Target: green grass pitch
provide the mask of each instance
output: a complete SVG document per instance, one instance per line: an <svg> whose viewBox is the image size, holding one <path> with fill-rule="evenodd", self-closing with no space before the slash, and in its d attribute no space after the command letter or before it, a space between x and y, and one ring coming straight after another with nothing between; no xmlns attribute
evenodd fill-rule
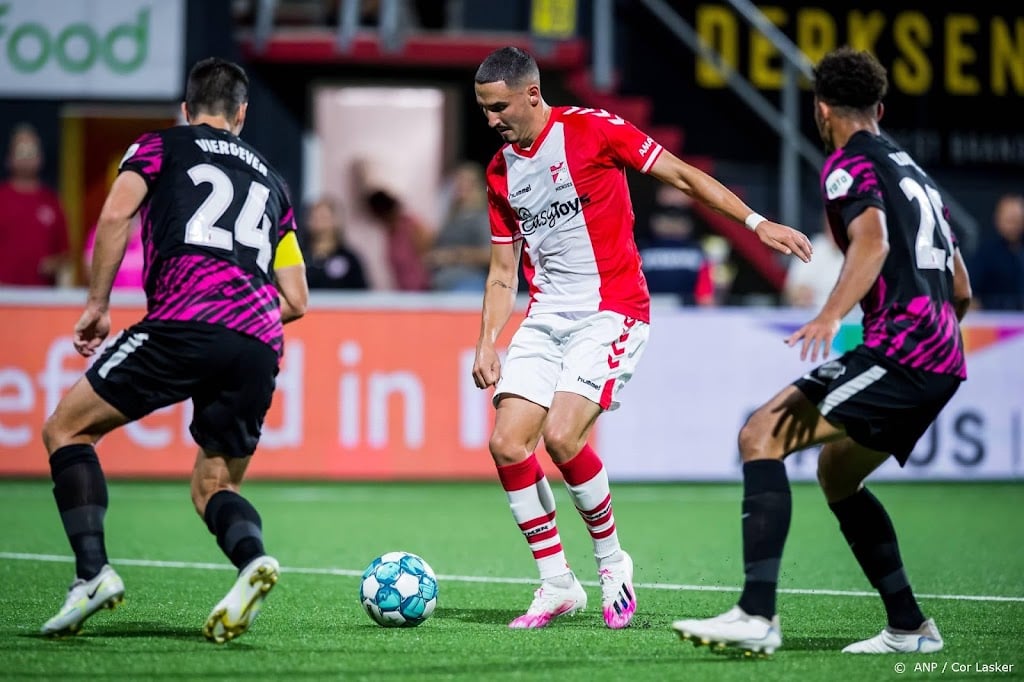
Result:
<svg viewBox="0 0 1024 682"><path fill-rule="evenodd" d="M899 533L906 568L926 613L935 618L946 640L946 650L931 656L856 657L838 652L846 644L875 634L884 624L884 609L856 564L817 488L795 483L793 521L783 562L779 606L785 643L772 657L752 660L719 655L678 640L669 627L674 618L715 615L734 604L742 578L738 484L612 484L620 540L635 558L639 611L631 628L613 632L604 627L589 537L560 484L557 488L560 530L570 561L591 595L588 610L538 631L510 631L505 624L529 604L535 585L535 567L497 483L248 483L243 490L262 513L267 549L282 562L282 576L249 634L222 647L205 642L199 630L209 611L232 584L234 575L190 503L187 482L111 482L107 527L107 550L127 586L126 601L118 610L97 613L77 637L53 641L36 636L39 626L59 608L74 569L47 481L0 481L0 577L4 581L0 620L0 679L46 680L583 680L886 680L934 677L945 666L943 679L1024 678L1024 484L877 484L871 487L888 508ZM417 629L382 629L370 621L357 602L358 576L374 556L397 548L422 555L439 575L439 603L433 617ZM992 675L953 667L982 663L1013 664L1012 672Z"/></svg>

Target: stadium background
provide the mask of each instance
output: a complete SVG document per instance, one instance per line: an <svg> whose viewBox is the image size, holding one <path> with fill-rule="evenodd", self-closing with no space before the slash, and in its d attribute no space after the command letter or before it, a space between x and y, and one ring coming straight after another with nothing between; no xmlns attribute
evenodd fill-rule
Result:
<svg viewBox="0 0 1024 682"><path fill-rule="evenodd" d="M349 204L351 161L368 158L377 177L430 216L445 172L460 158L486 162L498 144L477 113L470 84L476 64L490 49L512 42L537 51L547 101L609 108L639 124L674 151L716 174L765 215L779 215L778 138L639 2L615 2L614 85L603 89L593 83L593 2L413 2L421 28L408 31L398 47L386 45L375 27L364 28L344 51L331 17L309 11L314 2L280 1L273 31L260 37L258 3L191 0L102 0L72 5L61 0L16 0L0 4L0 130L26 119L39 127L47 153L46 178L61 189L75 250L95 218L120 154L141 130L175 122L187 65L210 54L241 60L252 78L250 115L243 135L282 172L300 203L331 193ZM253 476L268 478L391 479L489 479L494 475L485 448L491 415L486 397L467 380L477 330L478 296L369 294L314 296L310 316L292 329L280 388ZM1024 189L1024 138L1019 127L1019 104L1024 93L1024 17L1003 4L896 1L837 11L827 3L781 1L760 9L810 57L851 39L874 49L893 75L884 128L911 150L984 231L998 195ZM626 394L622 411L603 420L595 437L616 480L738 480L734 434L748 411L804 368L779 341L808 313L758 305L695 311L658 304L649 355ZM948 479L1024 479L1021 419L1024 412L1024 315L972 313L966 326L970 379L917 449L909 473L885 469L880 476ZM48 470L38 442L39 425L85 364L72 354L68 335L82 298L80 292L0 289L0 316L15 331L0 364L0 476L45 476ZM186 477L192 458L185 405L150 417L103 442L103 460L112 477ZM727 3L668 2L706 39L717 44L770 102L779 102L779 59ZM748 259L753 304L779 285L784 263L751 246L750 234L723 232ZM815 170L801 165L799 227L815 233L821 218ZM114 325L123 326L141 315L141 297L118 297ZM647 179L630 175L640 225L654 188ZM371 247L379 235L355 213L348 217L350 236ZM813 455L788 462L795 478L813 478ZM801 130L815 141L807 90L801 94ZM835 343L839 352L857 340L854 322ZM461 7L457 30L443 8Z"/></svg>

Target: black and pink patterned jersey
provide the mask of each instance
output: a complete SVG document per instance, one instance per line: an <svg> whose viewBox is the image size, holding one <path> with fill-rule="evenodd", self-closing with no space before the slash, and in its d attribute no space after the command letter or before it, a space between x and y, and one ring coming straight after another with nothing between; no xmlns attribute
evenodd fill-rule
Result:
<svg viewBox="0 0 1024 682"><path fill-rule="evenodd" d="M868 207L875 207L885 212L890 250L877 280L861 302L863 312L864 344L903 366L965 378L966 374L963 345L953 300L953 255L958 243L949 224L949 213L934 183L907 153L883 137L861 130L827 159L821 174L822 189L828 221L838 245L845 253L849 245L847 226Z"/></svg>
<svg viewBox="0 0 1024 682"><path fill-rule="evenodd" d="M205 125L175 127L142 135L126 152L119 169L143 176L149 191L140 209L145 256L144 285L147 301L146 319L216 324L259 339L281 353L284 346L279 300L272 266L277 244L287 232L295 230L294 213L282 179L258 152L230 132Z"/></svg>

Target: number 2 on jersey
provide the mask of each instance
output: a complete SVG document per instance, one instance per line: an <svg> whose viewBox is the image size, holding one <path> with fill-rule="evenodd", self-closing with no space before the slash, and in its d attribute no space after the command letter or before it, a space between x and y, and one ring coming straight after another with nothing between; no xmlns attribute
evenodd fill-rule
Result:
<svg viewBox="0 0 1024 682"><path fill-rule="evenodd" d="M234 196L233 183L227 174L216 166L204 163L193 166L186 172L195 185L209 183L212 189L209 195L186 223L185 243L232 251L235 241L257 250L257 264L265 273L270 265L271 247L269 236L270 220L264 212L270 193L269 188L255 181L251 182L244 204L235 221L233 232L216 224L229 207Z"/></svg>
<svg viewBox="0 0 1024 682"><path fill-rule="evenodd" d="M930 186L923 186L913 178L905 177L899 183L907 198L919 205L920 220L915 243L916 264L919 269L940 269L948 268L951 273L954 269L953 260L953 241L950 226L943 214L943 205L941 197L937 190ZM935 247L935 229L938 225L944 244L940 247Z"/></svg>

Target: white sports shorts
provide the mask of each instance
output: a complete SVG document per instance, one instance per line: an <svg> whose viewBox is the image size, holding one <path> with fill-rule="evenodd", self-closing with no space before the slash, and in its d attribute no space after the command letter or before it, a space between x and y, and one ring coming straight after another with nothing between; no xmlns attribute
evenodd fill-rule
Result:
<svg viewBox="0 0 1024 682"><path fill-rule="evenodd" d="M614 311L569 314L545 313L527 317L511 340L494 396L494 405L506 394L516 395L548 408L556 391L576 393L592 401L605 410L614 410L619 406L616 395L632 376L646 346L649 334L648 324Z"/></svg>

